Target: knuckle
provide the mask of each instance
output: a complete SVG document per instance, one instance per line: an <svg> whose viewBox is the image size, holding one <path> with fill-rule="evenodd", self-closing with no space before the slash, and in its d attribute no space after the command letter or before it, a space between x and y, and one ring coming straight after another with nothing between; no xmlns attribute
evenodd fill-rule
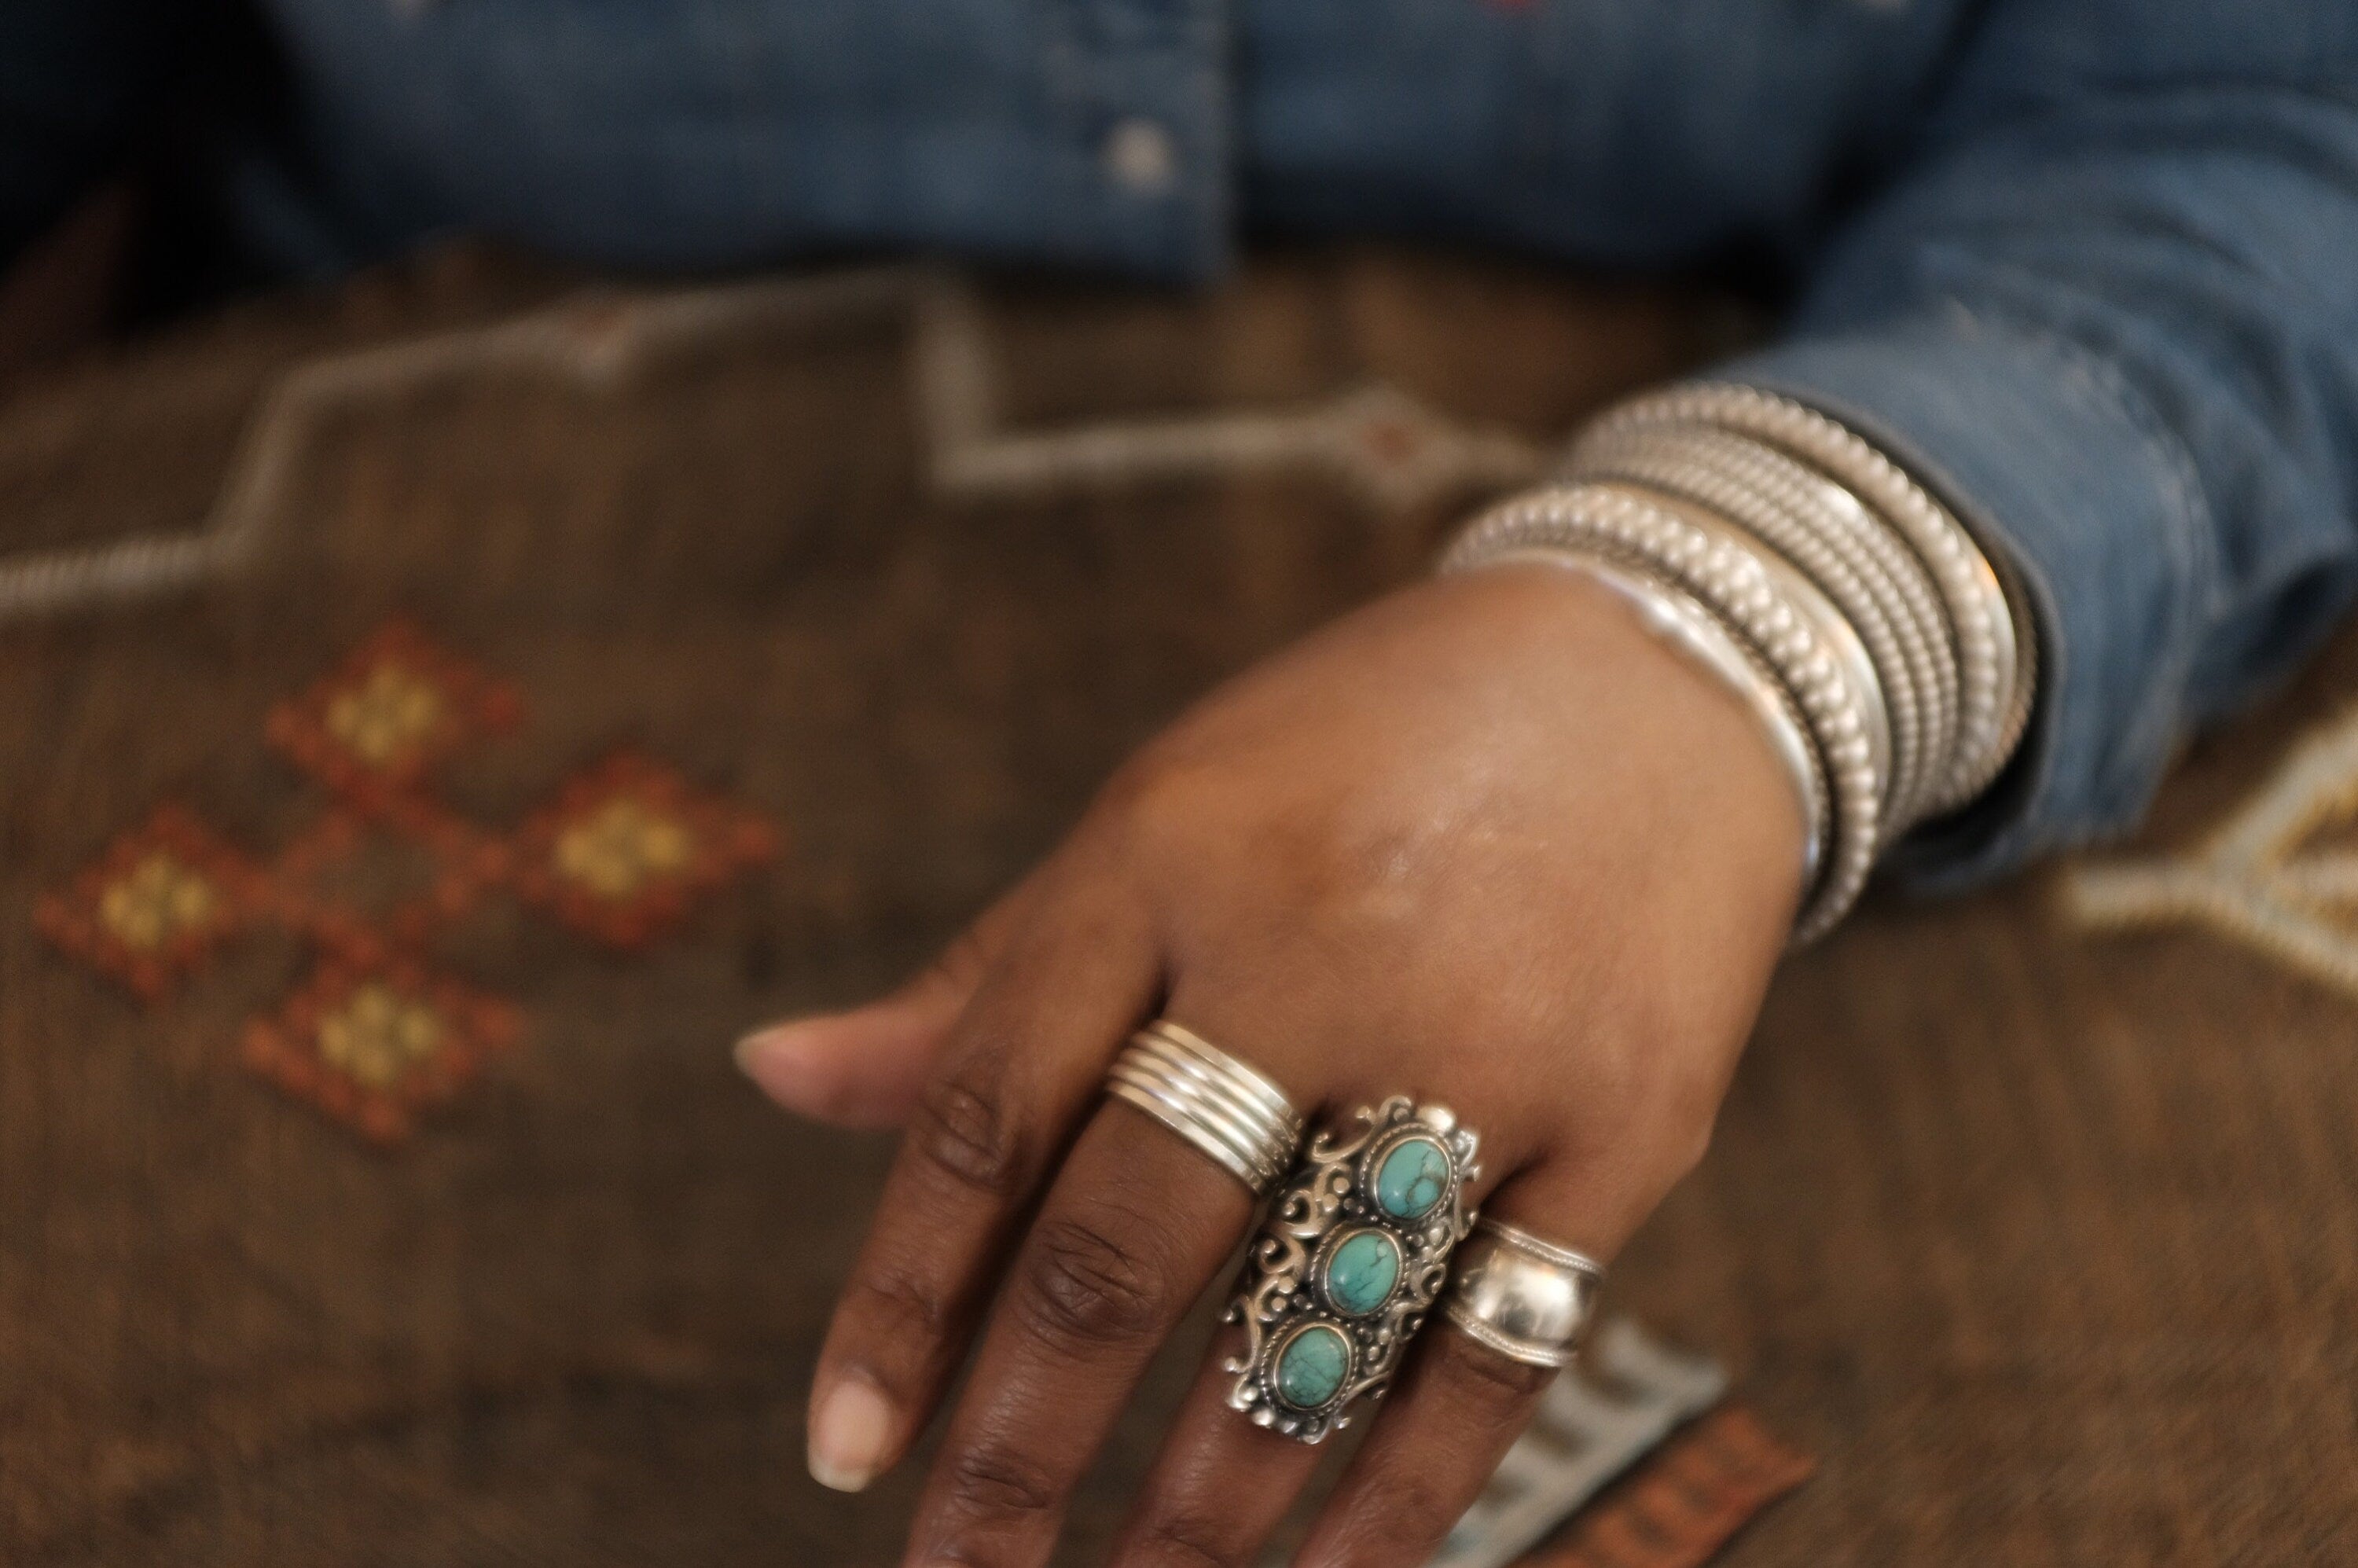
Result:
<svg viewBox="0 0 2358 1568"><path fill-rule="evenodd" d="M1152 820L1164 816L1174 795L1184 788L1190 771L1169 753L1168 741L1164 740L1147 745L1123 762L1103 784L1095 803L1105 814L1129 821Z"/></svg>
<svg viewBox="0 0 2358 1568"><path fill-rule="evenodd" d="M990 968L990 949L979 927L970 925L957 934L921 975L922 981L962 992L973 989Z"/></svg>
<svg viewBox="0 0 2358 1568"><path fill-rule="evenodd" d="M1583 1097L1608 1120L1625 1119L1646 1098L1664 1054L1627 1037L1609 1035L1586 1041L1579 1055Z"/></svg>
<svg viewBox="0 0 2358 1568"><path fill-rule="evenodd" d="M896 1346L939 1340L947 1327L949 1313L946 1302L934 1283L895 1269L876 1269L857 1274L850 1283L851 1305L859 1321L882 1344Z"/></svg>
<svg viewBox="0 0 2358 1568"><path fill-rule="evenodd" d="M1158 1325L1166 1293L1164 1271L1150 1251L1120 1238L1104 1225L1087 1219L1065 1217L1044 1220L1027 1255L1019 1301L1031 1328L1054 1344L1097 1344L1131 1340L1151 1332Z"/></svg>
<svg viewBox="0 0 2358 1568"><path fill-rule="evenodd" d="M991 1444L968 1448L952 1458L946 1469L948 1508L955 1518L967 1522L1019 1523L1048 1516L1056 1505L1059 1492L1041 1465L1006 1447Z"/></svg>
<svg viewBox="0 0 2358 1568"><path fill-rule="evenodd" d="M1203 768L1149 749L1122 766L1102 789L1090 813L1090 825L1098 838L1126 862L1139 865L1182 864L1193 858L1214 820L1224 814L1217 791Z"/></svg>
<svg viewBox="0 0 2358 1568"><path fill-rule="evenodd" d="M1194 1513L1172 1513L1155 1517L1141 1527L1136 1543L1136 1557L1159 1568L1247 1568L1253 1556L1249 1549L1226 1541L1217 1521Z"/></svg>
<svg viewBox="0 0 2358 1568"><path fill-rule="evenodd" d="M1671 1055L1658 1065L1650 1081L1631 1094L1622 1121L1628 1135L1644 1138L1650 1159L1669 1183L1684 1176L1700 1164L1710 1147L1727 1079L1710 1058L1690 1046Z"/></svg>
<svg viewBox="0 0 2358 1568"><path fill-rule="evenodd" d="M1010 1197L1021 1191L1028 1168L1028 1146L1005 1092L1004 1054L994 1050L973 1053L955 1070L934 1079L921 1096L911 1127L911 1147L932 1166L961 1185L994 1197Z"/></svg>
<svg viewBox="0 0 2358 1568"><path fill-rule="evenodd" d="M1703 1163L1712 1144L1717 1120L1712 1110L1706 1109L1701 1113L1683 1119L1671 1151L1674 1173L1679 1178L1690 1173Z"/></svg>

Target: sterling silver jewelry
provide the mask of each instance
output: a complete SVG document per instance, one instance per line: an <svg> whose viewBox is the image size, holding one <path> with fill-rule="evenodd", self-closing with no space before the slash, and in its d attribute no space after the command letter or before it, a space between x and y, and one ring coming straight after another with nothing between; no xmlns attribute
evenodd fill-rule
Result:
<svg viewBox="0 0 2358 1568"><path fill-rule="evenodd" d="M2037 696L2037 639L2022 589L1932 494L1844 425L1794 401L1748 386L1713 384L1676 387L1624 404L1588 427L1568 455L1563 485L1511 501L1471 523L1443 557L1444 572L1538 551L1617 561L1717 620L1783 691L1812 741L1833 806L1819 874L1807 887L1792 942L1800 946L1837 924L1887 845L1919 824L1963 806L1995 781L2024 734ZM1787 745L1773 705L1747 691L1781 757Z"/></svg>
<svg viewBox="0 0 2358 1568"><path fill-rule="evenodd" d="M1263 1075L1182 1026L1164 1018L1136 1033L1109 1068L1107 1092L1157 1119L1242 1181L1256 1197L1266 1196L1287 1174L1302 1138L1303 1119L1281 1089Z"/></svg>
<svg viewBox="0 0 2358 1568"><path fill-rule="evenodd" d="M1379 1399L1390 1384L1403 1349L1422 1326L1446 1281L1451 1254L1469 1230L1466 1188L1479 1173L1475 1159L1478 1140L1445 1108L1395 1097L1355 1113L1356 1130L1324 1130L1314 1137L1287 1181L1249 1251L1228 1321L1245 1325L1247 1347L1225 1368L1238 1376L1228 1402L1262 1426L1314 1444L1347 1424L1355 1400Z"/></svg>
<svg viewBox="0 0 2358 1568"><path fill-rule="evenodd" d="M1479 1343L1515 1360L1541 1367L1561 1367L1572 1361L1589 1320L1605 1275L1602 1266L1578 1251L1549 1243L1507 1222L1483 1218L1460 1249L1442 1311L1452 1325Z"/></svg>
<svg viewBox="0 0 2358 1568"><path fill-rule="evenodd" d="M1626 424L1710 425L1754 437L1818 469L1882 516L1918 557L1939 586L1960 665L1961 710L1952 767L1930 804L1933 813L1955 808L1984 789L2009 757L2029 708L2037 648L2016 595L2010 597L1996 567L1953 514L1891 460L1847 427L1794 400L1754 387L1730 384L1703 384L1672 388L1624 404L1597 423L1599 431Z"/></svg>
<svg viewBox="0 0 2358 1568"><path fill-rule="evenodd" d="M1894 759L1886 809L1893 819L1913 819L1934 781L1930 776L1952 749L1956 715L1955 663L1934 586L1901 544L1845 490L1754 439L1704 426L1612 426L1581 440L1569 461L1570 476L1635 483L1709 508L1784 555L1833 599L1855 628L1874 659L1891 713Z"/></svg>

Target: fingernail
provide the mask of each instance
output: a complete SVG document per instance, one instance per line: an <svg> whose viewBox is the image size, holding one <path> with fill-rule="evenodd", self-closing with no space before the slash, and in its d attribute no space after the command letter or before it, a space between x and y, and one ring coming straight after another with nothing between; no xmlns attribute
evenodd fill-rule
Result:
<svg viewBox="0 0 2358 1568"><path fill-rule="evenodd" d="M893 1426L893 1410L880 1390L859 1374L841 1377L817 1404L810 1424L807 1464L811 1474L821 1485L838 1491L856 1492L864 1488L883 1467Z"/></svg>
<svg viewBox="0 0 2358 1568"><path fill-rule="evenodd" d="M783 1086L793 1077L802 1054L795 1048L801 1030L797 1024L773 1025L750 1033L736 1043L732 1054L740 1070L763 1087Z"/></svg>

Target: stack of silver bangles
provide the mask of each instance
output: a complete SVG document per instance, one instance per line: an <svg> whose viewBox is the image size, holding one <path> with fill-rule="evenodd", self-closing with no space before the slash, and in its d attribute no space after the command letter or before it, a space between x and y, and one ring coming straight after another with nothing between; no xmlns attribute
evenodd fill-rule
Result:
<svg viewBox="0 0 2358 1568"><path fill-rule="evenodd" d="M1703 662L1753 707L1803 802L1806 892L1792 940L1801 945L1832 929L1861 892L1880 852L1914 826L1968 804L1997 776L2025 731L2037 686L2037 642L2024 598L1946 507L1848 427L1794 401L1746 385L1700 383L1645 396L1607 412L1574 443L1562 483L1515 497L1475 519L1444 554L1440 569L1453 573L1511 559L1545 558L1581 569L1637 602L1649 624Z"/></svg>
<svg viewBox="0 0 2358 1568"><path fill-rule="evenodd" d="M1261 1427L1312 1444L1348 1423L1353 1405L1386 1392L1409 1346L1436 1307L1452 1325L1491 1351L1537 1367L1560 1367L1571 1360L1590 1318L1604 1271L1585 1255L1473 1212L1467 1188L1479 1178L1477 1139L1447 1108L1397 1095L1322 1130L1303 1146L1302 1119L1271 1079L1167 1018L1137 1032L1109 1071L1107 1092L1153 1118L1271 1204L1249 1251L1228 1319L1244 1327L1246 1346L1225 1368L1236 1376L1228 1402Z"/></svg>

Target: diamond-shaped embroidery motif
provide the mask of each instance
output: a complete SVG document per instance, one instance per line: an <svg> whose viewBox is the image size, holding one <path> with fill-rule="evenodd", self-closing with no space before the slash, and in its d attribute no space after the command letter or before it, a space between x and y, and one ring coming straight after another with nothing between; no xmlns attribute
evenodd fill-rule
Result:
<svg viewBox="0 0 2358 1568"><path fill-rule="evenodd" d="M328 807L267 862L248 857L183 808L168 805L109 845L93 864L37 907L37 923L56 945L155 1003L245 930L267 927L297 934L320 956L317 972L273 1011L244 1027L241 1053L249 1068L380 1143L406 1139L421 1111L456 1093L488 1055L521 1038L524 1017L514 1005L434 972L422 957L429 942L491 897L503 892L546 911L573 931L611 948L635 950L678 928L698 903L775 853L776 833L765 820L694 786L671 768L633 752L616 753L560 786L553 801L513 832L488 827L455 812L435 788L438 764L520 720L521 706L512 689L399 621L382 628L310 691L270 711L267 739L330 793ZM352 862L374 836L423 858L429 873L423 892L379 914L330 892L329 871Z"/></svg>
<svg viewBox="0 0 2358 1568"><path fill-rule="evenodd" d="M416 784L441 761L471 743L511 729L520 719L521 704L512 688L431 642L407 622L395 620L365 640L339 667L304 694L272 709L265 730L271 741L299 766L339 792L366 798L384 789Z"/></svg>
<svg viewBox="0 0 2358 1568"><path fill-rule="evenodd" d="M766 823L692 789L677 773L633 752L618 753L566 784L554 804L530 819L520 835L515 882L520 892L576 930L607 946L626 950L642 947L677 926L696 901L774 852L774 837Z"/></svg>
<svg viewBox="0 0 2358 1568"><path fill-rule="evenodd" d="M523 1032L522 1015L513 1005L428 974L416 965L396 959L361 969L330 961L272 1018L248 1023L243 1044L244 1060L254 1070L377 1141L392 1144L409 1136L416 1112L450 1097L472 1076L486 1054L514 1043Z"/></svg>
<svg viewBox="0 0 2358 1568"><path fill-rule="evenodd" d="M159 998L252 918L259 871L188 811L167 805L138 827L121 835L66 890L45 897L36 909L37 925L52 941L152 1000Z"/></svg>

